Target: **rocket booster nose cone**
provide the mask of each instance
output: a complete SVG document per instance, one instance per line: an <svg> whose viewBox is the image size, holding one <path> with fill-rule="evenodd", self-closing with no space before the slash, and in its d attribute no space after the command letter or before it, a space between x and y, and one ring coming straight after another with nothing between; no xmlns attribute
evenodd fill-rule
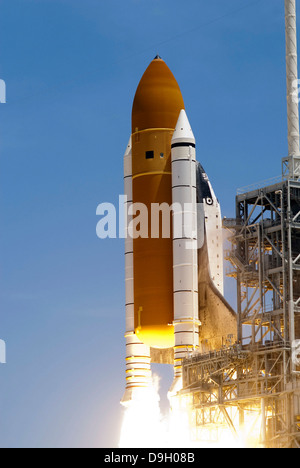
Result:
<svg viewBox="0 0 300 468"><path fill-rule="evenodd" d="M143 76L138 86L134 100L132 112L132 133L153 128L163 128L174 129L180 112L185 107L182 95L178 84L174 76L164 61L160 58L155 58L150 64Z"/></svg>
<svg viewBox="0 0 300 468"><path fill-rule="evenodd" d="M180 113L175 129L172 139L172 144L176 143L178 141L183 141L195 143L195 138L189 121L186 113L184 109L180 111Z"/></svg>

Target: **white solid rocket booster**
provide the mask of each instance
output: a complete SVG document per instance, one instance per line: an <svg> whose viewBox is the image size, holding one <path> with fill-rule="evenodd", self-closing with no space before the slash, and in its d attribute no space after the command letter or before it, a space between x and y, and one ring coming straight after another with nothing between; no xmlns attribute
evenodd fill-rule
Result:
<svg viewBox="0 0 300 468"><path fill-rule="evenodd" d="M175 208L173 218L173 274L174 296L174 332L175 336L174 359L174 383L171 391L176 391L181 387L182 359L199 347L199 331L198 296L198 270L197 247L197 199L196 176L196 160L195 139L185 111L181 110L171 143L172 167L172 193L173 207L181 206L181 213Z"/></svg>
<svg viewBox="0 0 300 468"><path fill-rule="evenodd" d="M132 203L132 147L130 138L124 157L124 181L125 195L127 199L125 206L125 211L128 222L126 225L125 246L125 276L126 316L126 331L125 335L126 343L126 388L122 403L125 405L134 399L138 399L140 393L152 386L152 379L150 359L150 348L140 341L134 331L134 282L133 259L133 238L128 233L128 225L132 217L128 213L130 212L129 208Z"/></svg>

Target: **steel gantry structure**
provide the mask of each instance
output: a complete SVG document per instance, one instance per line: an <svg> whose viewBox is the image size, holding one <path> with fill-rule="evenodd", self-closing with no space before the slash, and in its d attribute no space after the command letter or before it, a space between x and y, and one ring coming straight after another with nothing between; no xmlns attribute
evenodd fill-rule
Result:
<svg viewBox="0 0 300 468"><path fill-rule="evenodd" d="M237 280L237 342L233 345L206 353L194 355L183 362L183 389L180 394L182 407L189 409L191 429L195 440L220 440L219 432L229 431L239 442L243 436L249 446L300 448L300 158L299 135L299 109L296 18L296 0L284 0L285 15L288 137L288 156L282 159L282 179L239 191L236 198L236 218L224 220L224 227L230 231L231 249L226 252L226 258L232 266L227 274Z"/></svg>
<svg viewBox="0 0 300 468"><path fill-rule="evenodd" d="M287 180L274 185L238 195L236 199L236 220L225 220L224 225L235 232L231 238L233 248L225 254L232 266L232 271L227 274L236 278L238 295L237 307L238 317L238 341L244 344L249 340L252 345L268 341L294 344L296 340L300 339L300 185L298 181ZM242 328L248 324L248 333Z"/></svg>
<svg viewBox="0 0 300 468"><path fill-rule="evenodd" d="M237 279L237 294L238 338L236 344L205 354L196 355L184 361L184 387L181 396L184 405L189 406L193 436L197 441L213 437L217 438L217 433L227 428L235 438L240 439L242 434L250 445L269 447L300 447L300 352L299 348L300 338L300 182L287 179L276 184L236 195L236 219L224 219L224 226L230 230L232 247L225 255L231 266L228 275Z"/></svg>

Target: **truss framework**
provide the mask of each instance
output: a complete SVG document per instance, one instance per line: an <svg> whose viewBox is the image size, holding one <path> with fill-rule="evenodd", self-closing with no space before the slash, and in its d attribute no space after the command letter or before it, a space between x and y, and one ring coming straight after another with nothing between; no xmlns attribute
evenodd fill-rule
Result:
<svg viewBox="0 0 300 468"><path fill-rule="evenodd" d="M236 199L236 219L224 220L225 227L231 231L232 250L225 252L231 267L228 275L237 279L238 329L238 340L236 345L209 354L199 355L186 360L183 365L184 388L181 395L183 403L189 405L194 438L205 437L205 433L217 435L218 429L226 427L237 438L246 422L252 414L251 424L260 438L255 442L268 447L300 447L300 375L299 358L293 350L300 339L300 181L285 180L274 185L238 195Z"/></svg>

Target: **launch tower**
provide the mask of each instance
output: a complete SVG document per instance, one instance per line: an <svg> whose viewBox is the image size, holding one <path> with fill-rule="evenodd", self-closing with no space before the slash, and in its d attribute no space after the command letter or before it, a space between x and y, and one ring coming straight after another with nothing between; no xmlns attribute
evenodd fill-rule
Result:
<svg viewBox="0 0 300 468"><path fill-rule="evenodd" d="M289 154L282 162L282 178L239 190L236 199L236 219L224 219L224 227L230 231L231 250L227 251L225 257L230 263L231 267L227 274L237 280L237 342L231 345L206 354L199 354L185 360L183 364L183 389L181 393L182 404L190 408L190 421L194 439L216 441L220 431L226 429L237 439L241 433L246 434L248 440L263 447L286 448L300 448L300 169L298 96L294 94L298 87L296 17L295 0L285 0L287 85L288 125Z"/></svg>

